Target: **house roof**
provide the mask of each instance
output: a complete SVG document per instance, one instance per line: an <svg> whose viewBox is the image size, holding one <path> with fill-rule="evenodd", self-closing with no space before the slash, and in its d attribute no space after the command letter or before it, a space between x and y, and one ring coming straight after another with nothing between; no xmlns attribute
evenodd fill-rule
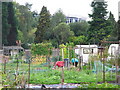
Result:
<svg viewBox="0 0 120 90"><path fill-rule="evenodd" d="M75 45L79 48L98 48L98 46L96 45Z"/></svg>
<svg viewBox="0 0 120 90"><path fill-rule="evenodd" d="M25 49L23 47L19 46L3 46L3 49Z"/></svg>

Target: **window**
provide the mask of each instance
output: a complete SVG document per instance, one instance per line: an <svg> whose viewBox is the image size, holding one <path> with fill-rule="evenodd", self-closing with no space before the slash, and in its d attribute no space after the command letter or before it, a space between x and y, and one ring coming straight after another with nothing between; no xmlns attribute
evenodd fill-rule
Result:
<svg viewBox="0 0 120 90"><path fill-rule="evenodd" d="M77 18L76 20L75 18L75 22L78 22Z"/></svg>
<svg viewBox="0 0 120 90"><path fill-rule="evenodd" d="M86 48L84 49L83 50L83 54L92 54L93 53L93 49L92 48L88 49L90 48Z"/></svg>
<svg viewBox="0 0 120 90"><path fill-rule="evenodd" d="M70 23L74 22L73 21L73 19L70 19Z"/></svg>

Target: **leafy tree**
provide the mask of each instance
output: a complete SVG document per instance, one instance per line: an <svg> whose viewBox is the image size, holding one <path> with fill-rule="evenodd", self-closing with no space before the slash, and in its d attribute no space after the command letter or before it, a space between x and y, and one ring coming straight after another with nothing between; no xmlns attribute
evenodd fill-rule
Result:
<svg viewBox="0 0 120 90"><path fill-rule="evenodd" d="M16 2L17 13L16 11L17 15L17 16L19 20L19 25L18 29L22 31L24 34L25 32L25 36L27 32L28 31L32 29L33 19L33 14L30 10L32 6L31 4L26 3L26 5L20 5L17 3Z"/></svg>
<svg viewBox="0 0 120 90"><path fill-rule="evenodd" d="M70 37L74 35L73 31L70 31L70 29L69 25L68 25L65 23L60 23L59 25L54 28L54 34L56 41L58 44L59 45L63 43L64 43L68 42Z"/></svg>
<svg viewBox="0 0 120 90"><path fill-rule="evenodd" d="M24 39L22 31L18 30L18 40L21 40L22 43Z"/></svg>
<svg viewBox="0 0 120 90"><path fill-rule="evenodd" d="M29 43L33 43L34 42L35 34L37 28L34 28L28 32L28 41Z"/></svg>
<svg viewBox="0 0 120 90"><path fill-rule="evenodd" d="M62 11L61 9L59 10L54 14L53 15L51 18L50 23L50 29L46 31L45 36L46 40L52 40L50 41L54 42L54 37L55 39L54 34L54 28L59 24L66 21L66 17ZM53 42L53 44L54 44L54 43Z"/></svg>
<svg viewBox="0 0 120 90"><path fill-rule="evenodd" d="M8 16L8 10L7 6L8 8L8 3L7 2L3 2L2 5L2 44L7 45L8 44L7 37L8 33L9 35L9 29L10 25L8 23L8 18L7 20Z"/></svg>
<svg viewBox="0 0 120 90"><path fill-rule="evenodd" d="M74 32L75 36L85 35L86 37L87 33L89 26L89 25L86 21L82 21L80 22L71 23L69 24L70 26L70 30Z"/></svg>
<svg viewBox="0 0 120 90"><path fill-rule="evenodd" d="M102 1L104 2L98 2L95 0L91 3L91 7L93 8L93 13L88 15L90 16L89 17L93 19L90 21L89 20L90 27L88 31L88 41L92 43L98 43L102 40L106 38L108 38L106 37L110 34L108 22L106 19L107 19L107 12L108 14L107 10L107 6L106 2Z"/></svg>
<svg viewBox="0 0 120 90"><path fill-rule="evenodd" d="M18 35L17 28L17 19L15 14L15 10L12 2L9 2L8 5L8 24L10 25L9 32L8 37L7 35L8 45L12 46L10 45L16 45L17 35Z"/></svg>
<svg viewBox="0 0 120 90"><path fill-rule="evenodd" d="M35 33L35 43L40 43L44 41L45 39L45 32L48 31L50 24L50 14L46 7L44 6L43 6L41 11L40 14L39 23L37 27L37 31Z"/></svg>
<svg viewBox="0 0 120 90"><path fill-rule="evenodd" d="M62 11L61 9L59 10L54 14L53 15L51 19L52 26L54 27L63 22L66 22L66 17Z"/></svg>
<svg viewBox="0 0 120 90"><path fill-rule="evenodd" d="M30 33L32 33L32 32L37 26L39 16L37 12L35 11L31 11L32 4L27 3L24 5L20 5L19 3L15 3L15 6L16 10L15 8L17 18L18 20L18 30L22 32L23 36L23 39L21 40L23 45L21 45L25 48L29 47L28 46L28 43L32 43L35 41L33 41L35 36L34 35L34 34L32 34L33 36L32 37ZM18 36L19 38L19 35Z"/></svg>

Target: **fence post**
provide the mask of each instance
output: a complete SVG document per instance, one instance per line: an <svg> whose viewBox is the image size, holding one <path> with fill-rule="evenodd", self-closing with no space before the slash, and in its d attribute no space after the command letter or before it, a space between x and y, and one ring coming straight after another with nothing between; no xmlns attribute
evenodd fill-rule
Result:
<svg viewBox="0 0 120 90"><path fill-rule="evenodd" d="M16 71L18 71L18 62L19 64L18 59L16 56L17 62L17 66Z"/></svg>
<svg viewBox="0 0 120 90"><path fill-rule="evenodd" d="M64 68L62 66L62 76L61 83L63 86L64 82Z"/></svg>
<svg viewBox="0 0 120 90"><path fill-rule="evenodd" d="M29 89L30 77L30 60L32 60L32 56L31 58L29 58L28 66L29 64L28 68L29 67L28 71L29 69L28 74L28 87Z"/></svg>
<svg viewBox="0 0 120 90"><path fill-rule="evenodd" d="M3 56L4 64L4 74L6 74L6 61L5 56Z"/></svg>

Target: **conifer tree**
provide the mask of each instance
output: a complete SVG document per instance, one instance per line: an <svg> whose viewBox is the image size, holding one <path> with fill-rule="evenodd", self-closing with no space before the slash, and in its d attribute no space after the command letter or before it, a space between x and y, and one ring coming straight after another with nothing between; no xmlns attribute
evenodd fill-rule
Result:
<svg viewBox="0 0 120 90"><path fill-rule="evenodd" d="M92 4L91 2L91 6L93 9L92 14L89 14L89 17L93 20L89 21L90 27L88 31L88 36L89 40L87 40L91 43L100 43L100 41L107 37L108 34L109 36L110 31L109 33L109 28L107 24L108 24L107 20L107 16L106 18L108 12L107 11L107 5L105 1L101 2L97 2L96 0L93 0Z"/></svg>
<svg viewBox="0 0 120 90"><path fill-rule="evenodd" d="M117 22L115 20L114 16L110 11L108 20L110 27L110 32L111 30L110 35L110 36L109 40L113 40L111 41L116 40L118 39L118 37L117 24Z"/></svg>
<svg viewBox="0 0 120 90"><path fill-rule="evenodd" d="M8 43L8 45L13 46L11 45L16 45L17 35L18 34L17 29L17 19L15 15L15 10L12 2L9 2L8 5L8 24L10 25L8 39L7 37Z"/></svg>
<svg viewBox="0 0 120 90"><path fill-rule="evenodd" d="M39 22L37 23L39 23L37 27L37 31L35 33L35 43L40 43L44 41L45 39L45 34L48 29L49 29L50 23L50 14L46 7L44 6L43 6L41 11L40 14Z"/></svg>
<svg viewBox="0 0 120 90"><path fill-rule="evenodd" d="M118 29L117 27L118 34L117 32L118 38L119 41L120 39L120 18L117 23L118 23Z"/></svg>
<svg viewBox="0 0 120 90"><path fill-rule="evenodd" d="M8 16L8 7L7 9L8 3L7 2L3 2L2 5L2 44L7 45L8 44L7 37L8 33L9 35L9 29L8 18L7 20Z"/></svg>

